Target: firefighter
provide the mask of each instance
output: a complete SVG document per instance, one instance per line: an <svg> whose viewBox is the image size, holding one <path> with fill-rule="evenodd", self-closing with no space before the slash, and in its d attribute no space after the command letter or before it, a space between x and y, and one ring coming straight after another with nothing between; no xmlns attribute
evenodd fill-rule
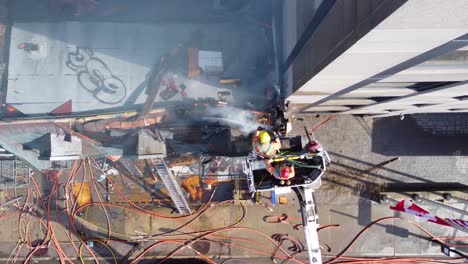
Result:
<svg viewBox="0 0 468 264"><path fill-rule="evenodd" d="M270 160L266 160L265 162L267 171L273 176L277 179L280 180L280 185L284 185L285 184L289 186L291 183L291 179L295 177L295 172L294 165L287 163L283 162L275 166L272 164Z"/></svg>
<svg viewBox="0 0 468 264"><path fill-rule="evenodd" d="M311 153L318 153L322 151L323 151L323 149L320 144L316 141L311 141L307 143L303 150L303 151Z"/></svg>
<svg viewBox="0 0 468 264"><path fill-rule="evenodd" d="M259 155L264 158L269 158L273 156L280 150L281 146L281 145L280 141L278 137L276 137L274 133L266 130L261 127L259 127L255 133L255 134L252 140L252 143L254 151Z"/></svg>

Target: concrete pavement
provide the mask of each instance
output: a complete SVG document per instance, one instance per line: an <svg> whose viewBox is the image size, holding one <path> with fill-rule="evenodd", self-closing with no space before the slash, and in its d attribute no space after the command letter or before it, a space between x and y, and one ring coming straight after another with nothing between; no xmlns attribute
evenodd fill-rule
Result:
<svg viewBox="0 0 468 264"><path fill-rule="evenodd" d="M468 234L450 227L441 226L423 221L417 217L389 210L389 204L377 204L379 192L385 189L408 186L423 190L430 187L435 189L447 185L462 186L468 182L468 173L465 164L468 157L463 144L466 135L459 117L448 118L434 114L422 114L424 115L406 116L404 120L397 118L375 120L366 118L339 115L319 128L314 134L331 156L332 164L323 178L324 185L316 192L320 225L339 224L341 228L331 228L320 231L319 235L322 242L330 247L330 254L337 254L365 227L371 222L383 217L396 216L407 219L419 224L435 235L467 239ZM405 221L391 219L378 223L367 231L346 253L355 256L446 256L441 253L439 244L429 240L427 234ZM311 115L297 116L305 121L293 121L291 135L304 135L304 124L310 130L328 118L330 115L315 116ZM466 216L427 204L423 204L423 208L441 217L451 217L467 220ZM451 206L467 211L466 205L454 202ZM438 140L429 149L428 146L435 136ZM441 130L441 123L446 127ZM396 156L400 159L392 161Z"/></svg>

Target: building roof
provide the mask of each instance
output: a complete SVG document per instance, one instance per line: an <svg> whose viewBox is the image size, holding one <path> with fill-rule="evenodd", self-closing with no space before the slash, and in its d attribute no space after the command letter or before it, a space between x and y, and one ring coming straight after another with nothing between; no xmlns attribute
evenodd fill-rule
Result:
<svg viewBox="0 0 468 264"><path fill-rule="evenodd" d="M44 115L71 100L73 114L88 113L92 114L119 110L136 109L145 102L146 94L147 77L160 58L183 44L187 44L196 32L203 30L205 47L220 51L233 44L224 41L222 37L234 38L224 33L223 25L151 24L68 21L69 22L18 22L13 24L11 34L9 67L6 102L26 115ZM155 102L172 101L179 101L185 98L200 98L211 97L217 98L220 91L229 91L227 87L222 87L216 82L190 80L178 70L168 73L177 80L175 85L186 84L185 96L179 93L169 99L158 96ZM240 57L250 56L247 50L237 51ZM179 63L178 68L188 67L188 59ZM240 67L230 74L241 77ZM248 48L256 48L255 44ZM250 62L254 63L255 57Z"/></svg>

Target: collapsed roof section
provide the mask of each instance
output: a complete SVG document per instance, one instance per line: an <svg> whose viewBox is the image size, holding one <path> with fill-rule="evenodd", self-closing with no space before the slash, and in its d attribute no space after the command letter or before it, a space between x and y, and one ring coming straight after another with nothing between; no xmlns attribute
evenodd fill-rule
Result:
<svg viewBox="0 0 468 264"><path fill-rule="evenodd" d="M35 169L44 170L53 168L63 161L76 160L88 157L97 157L116 156L133 159L154 158L161 158L166 156L166 152L164 140L148 130L140 130L135 133L131 133L125 134L125 140L115 140L113 144L103 144L99 141L88 137L78 132L66 128L68 123L40 122L30 122L26 122L7 124L4 123L0 124L0 144L5 149L31 164Z"/></svg>
<svg viewBox="0 0 468 264"><path fill-rule="evenodd" d="M282 116L278 110L277 114L246 111L233 112L231 108L221 107L227 112L213 111L209 105L202 105L197 108L177 108L170 111L165 109L153 109L145 118L137 119L138 112L77 118L63 118L52 120L26 120L9 123L0 123L0 144L7 150L28 162L37 169L41 170L53 168L62 161L76 160L91 157L97 158L102 157L116 156L128 159L151 159L182 155L189 153L231 156L241 156L251 151L251 142L249 136L260 124L269 127L276 127ZM232 114L236 115L237 119L232 118Z"/></svg>
<svg viewBox="0 0 468 264"><path fill-rule="evenodd" d="M271 1L249 1L233 6L210 0L184 4L195 6L187 16L180 17L181 1L168 1L166 10L153 1L132 4L112 15L108 11L126 1L102 1L88 12L64 16L55 6L29 0L19 0L10 3L11 20L6 48L9 55L3 81L1 117L14 122L0 125L0 142L5 148L30 162L37 169L48 169L60 161L89 157L122 156L133 159L162 157L189 152L228 154L244 152L248 147L248 136L258 125L264 114L273 113L266 118L274 121L279 99L278 77L273 44ZM159 19L168 14L177 18L168 23ZM158 108L170 112L169 118L156 112ZM258 110L258 114L251 115L248 110ZM34 12L30 13L24 6L29 6Z"/></svg>

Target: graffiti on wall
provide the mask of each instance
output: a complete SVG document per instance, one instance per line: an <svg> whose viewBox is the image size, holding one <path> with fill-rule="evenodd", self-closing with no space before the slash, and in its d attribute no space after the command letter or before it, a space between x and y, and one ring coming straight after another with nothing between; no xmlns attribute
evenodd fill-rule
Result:
<svg viewBox="0 0 468 264"><path fill-rule="evenodd" d="M99 101L105 104L116 104L122 101L126 96L126 87L120 78L114 75L106 64L100 59L94 56L94 53L89 49L77 47L76 51L68 53L68 59L66 63L67 67L76 72L78 81L81 87L91 94Z"/></svg>

